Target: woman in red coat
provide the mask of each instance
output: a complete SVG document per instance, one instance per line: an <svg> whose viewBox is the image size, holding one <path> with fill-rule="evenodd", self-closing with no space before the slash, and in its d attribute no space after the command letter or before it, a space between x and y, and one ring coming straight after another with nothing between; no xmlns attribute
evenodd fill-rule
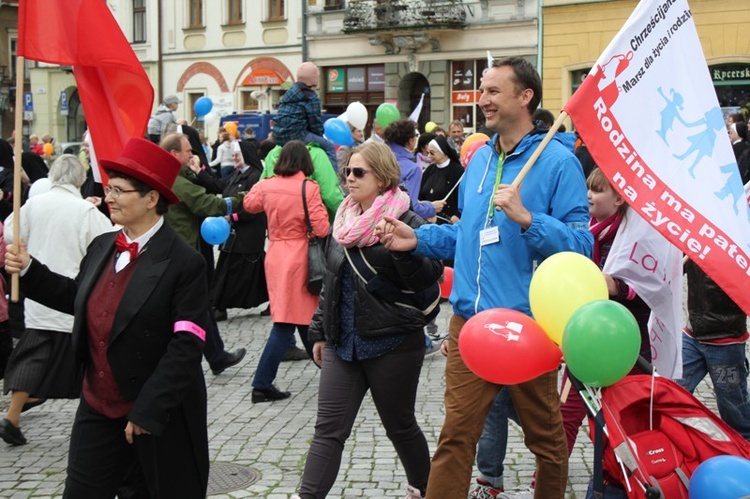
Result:
<svg viewBox="0 0 750 499"><path fill-rule="evenodd" d="M308 268L308 242L302 195L303 181L313 173L313 165L309 152L302 141L289 141L283 148L274 169L275 176L257 183L245 197L243 207L249 214L265 211L268 223L269 245L265 262L265 267L273 325L253 380L252 402L266 402L288 398L291 393L278 390L273 384L284 353L296 328L307 350L311 351L306 332L318 303L318 296L310 293L306 287ZM311 179L305 182L307 204L311 223L315 237L326 237L330 227L327 211L321 199L319 186Z"/></svg>

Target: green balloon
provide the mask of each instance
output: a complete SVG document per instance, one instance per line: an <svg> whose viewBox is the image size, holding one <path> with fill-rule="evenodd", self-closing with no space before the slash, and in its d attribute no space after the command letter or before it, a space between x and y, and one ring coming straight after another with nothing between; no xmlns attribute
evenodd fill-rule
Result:
<svg viewBox="0 0 750 499"><path fill-rule="evenodd" d="M388 103L384 103L379 105L376 111L376 118L378 123L381 127L385 128L393 122L400 119L400 113L396 106L392 104Z"/></svg>
<svg viewBox="0 0 750 499"><path fill-rule="evenodd" d="M639 326L631 312L620 303L609 300L598 300L583 305L572 315L565 328L561 345L566 364L575 377L587 385L598 387L604 387L614 384L625 376L634 366L639 354L641 343Z"/></svg>

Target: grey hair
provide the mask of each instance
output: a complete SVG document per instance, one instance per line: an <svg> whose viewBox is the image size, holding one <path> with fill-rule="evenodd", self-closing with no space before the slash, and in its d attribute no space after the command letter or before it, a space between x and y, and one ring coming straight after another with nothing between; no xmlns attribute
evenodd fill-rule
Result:
<svg viewBox="0 0 750 499"><path fill-rule="evenodd" d="M85 168L78 158L71 154L63 154L56 159L52 164L49 171L48 177L52 185L57 185L68 184L80 189L86 179L86 173Z"/></svg>

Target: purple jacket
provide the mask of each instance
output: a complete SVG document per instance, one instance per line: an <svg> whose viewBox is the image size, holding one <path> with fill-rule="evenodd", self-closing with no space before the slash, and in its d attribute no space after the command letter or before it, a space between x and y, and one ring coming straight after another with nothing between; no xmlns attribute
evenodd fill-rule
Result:
<svg viewBox="0 0 750 499"><path fill-rule="evenodd" d="M421 185L422 171L415 161L414 155L402 146L390 142L389 145L394 154L401 169L400 184L404 186L409 194L413 211L425 220L433 217L437 214L435 208L431 202L417 200Z"/></svg>

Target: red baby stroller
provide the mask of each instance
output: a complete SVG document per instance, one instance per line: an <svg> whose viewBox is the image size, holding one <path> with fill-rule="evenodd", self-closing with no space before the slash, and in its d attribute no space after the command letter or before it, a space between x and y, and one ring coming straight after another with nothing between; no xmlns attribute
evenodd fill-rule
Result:
<svg viewBox="0 0 750 499"><path fill-rule="evenodd" d="M588 407L591 437L595 445L594 477L590 497L601 498L610 496L610 491L620 487L627 498L687 499L689 478L701 462L718 455L735 455L750 459L750 444L691 394L671 380L656 375L633 374L602 390L593 389L572 380ZM653 371L649 365L641 360L638 365L646 372ZM610 487L605 488L605 480Z"/></svg>

